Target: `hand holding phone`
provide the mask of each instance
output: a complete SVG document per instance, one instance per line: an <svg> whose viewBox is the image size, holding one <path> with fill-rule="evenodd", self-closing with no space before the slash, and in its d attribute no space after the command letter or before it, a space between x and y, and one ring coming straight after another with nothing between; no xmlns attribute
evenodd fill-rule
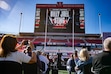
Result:
<svg viewBox="0 0 111 74"><path fill-rule="evenodd" d="M28 40L25 40L24 43L24 45L28 45Z"/></svg>

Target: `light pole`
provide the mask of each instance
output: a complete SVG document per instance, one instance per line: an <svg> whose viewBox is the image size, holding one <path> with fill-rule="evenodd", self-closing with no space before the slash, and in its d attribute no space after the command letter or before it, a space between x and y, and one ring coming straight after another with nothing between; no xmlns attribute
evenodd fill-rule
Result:
<svg viewBox="0 0 111 74"><path fill-rule="evenodd" d="M101 18L101 14L99 12L98 17L99 15L99 28L101 36L100 36L102 40L102 45L103 43L103 34L102 29ZM103 48L103 47L102 46L102 48Z"/></svg>
<svg viewBox="0 0 111 74"><path fill-rule="evenodd" d="M102 30L101 19L101 14L100 13L98 14L99 18L99 28L101 36L102 38Z"/></svg>
<svg viewBox="0 0 111 74"><path fill-rule="evenodd" d="M22 14L24 13L20 13L20 19L19 30L19 35L20 33L21 26L22 18Z"/></svg>

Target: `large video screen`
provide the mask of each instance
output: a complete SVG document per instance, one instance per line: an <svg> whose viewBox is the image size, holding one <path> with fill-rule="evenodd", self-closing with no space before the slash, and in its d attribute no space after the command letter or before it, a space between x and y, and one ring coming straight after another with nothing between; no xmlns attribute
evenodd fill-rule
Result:
<svg viewBox="0 0 111 74"><path fill-rule="evenodd" d="M47 24L47 32L50 33L72 33L73 30L71 29L74 29L74 32L77 33L85 33L84 20L84 9L76 8L78 9L68 8L36 8L35 24L35 32L45 32L45 27ZM74 28L73 26L74 24Z"/></svg>

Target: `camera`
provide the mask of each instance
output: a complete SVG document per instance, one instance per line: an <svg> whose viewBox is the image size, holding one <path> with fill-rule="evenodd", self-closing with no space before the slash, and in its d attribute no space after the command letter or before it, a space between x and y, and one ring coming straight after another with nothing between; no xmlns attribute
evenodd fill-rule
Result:
<svg viewBox="0 0 111 74"><path fill-rule="evenodd" d="M24 45L28 45L28 40L26 40L25 42L24 40Z"/></svg>

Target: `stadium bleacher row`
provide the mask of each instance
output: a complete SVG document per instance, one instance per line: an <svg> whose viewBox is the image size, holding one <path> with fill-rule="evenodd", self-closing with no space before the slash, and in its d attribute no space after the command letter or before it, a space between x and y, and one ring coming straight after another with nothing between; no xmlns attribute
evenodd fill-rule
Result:
<svg viewBox="0 0 111 74"><path fill-rule="evenodd" d="M79 38L81 39L78 38L76 39L74 39L74 44L85 43L99 44L102 44L102 40L100 39L87 39L81 38L83 39ZM41 38L37 37L38 38L34 37L20 37L16 39L20 42L23 40L28 40L33 41L34 44L39 44L37 43L45 42L45 38ZM70 45L71 43L72 45L73 39L65 39L67 38L63 39L65 38L61 39L55 39L51 38L53 39L49 38L46 38L46 42L51 43L55 43L53 42L58 43L65 43ZM1 40L1 36L0 38Z"/></svg>
<svg viewBox="0 0 111 74"><path fill-rule="evenodd" d="M74 44L85 43L91 43L98 44L102 44L102 40L100 39L74 39ZM37 38L29 37L31 38L27 37L29 38L25 37L23 38L17 38L20 43L23 39L25 40L29 40L33 41L34 44L41 43L41 42L45 42L45 38ZM71 43L72 45L73 40L71 39L56 39L46 38L46 42L50 42L54 43L52 42L63 43L69 43L70 44Z"/></svg>

